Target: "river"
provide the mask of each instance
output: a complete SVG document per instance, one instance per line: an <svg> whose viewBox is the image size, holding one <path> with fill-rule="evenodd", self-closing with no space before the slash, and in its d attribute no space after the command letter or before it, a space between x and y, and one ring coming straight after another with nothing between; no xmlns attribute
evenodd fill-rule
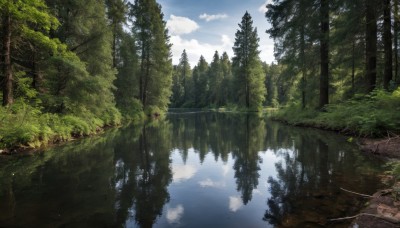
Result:
<svg viewBox="0 0 400 228"><path fill-rule="evenodd" d="M345 137L329 132L288 126L255 115L205 112L168 113L166 120L154 121L144 126L133 125L117 129L107 130L104 134L64 144L33 154L0 158L0 227L220 227L294 227L349 226L346 222L329 222L329 218L342 217L357 214L366 201L339 189L343 188L360 193L371 194L381 185L377 176L381 171L381 162L363 155L353 143L348 143Z"/></svg>

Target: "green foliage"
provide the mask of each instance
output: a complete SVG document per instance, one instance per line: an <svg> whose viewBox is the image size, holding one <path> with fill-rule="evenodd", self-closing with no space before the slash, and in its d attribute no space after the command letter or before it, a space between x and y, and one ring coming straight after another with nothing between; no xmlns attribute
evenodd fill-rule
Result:
<svg viewBox="0 0 400 228"><path fill-rule="evenodd" d="M319 112L312 109L303 110L297 105L292 105L279 112L275 117L276 118L284 120L292 124L298 124L323 127L329 129L342 131L346 133L357 134L363 136L386 136L388 131L393 132L399 132L400 126L400 115L398 114L400 111L400 89L398 89L391 93L380 90L376 90L372 94L361 96L357 96L354 98L341 103L328 105L325 112Z"/></svg>
<svg viewBox="0 0 400 228"><path fill-rule="evenodd" d="M259 56L260 51L258 50L259 46L259 40L256 28L253 28L253 23L252 18L247 11L242 18L241 24L239 24L239 28L235 35L235 41L233 49L234 53L233 61L232 65L234 70L233 71L235 79L235 87L237 91L237 100L240 105L244 106L249 110L256 111L261 110L265 97L265 76Z"/></svg>
<svg viewBox="0 0 400 228"><path fill-rule="evenodd" d="M172 62L170 49L171 47L165 21L163 19L163 15L161 11L161 6L154 0L135 0L133 5L131 3L130 16L133 23L132 32L137 40L137 47L140 51L139 70L138 74L139 76L139 99L142 103L145 110L150 106L155 106L159 108L163 111L167 110L170 101L172 81Z"/></svg>
<svg viewBox="0 0 400 228"><path fill-rule="evenodd" d="M70 140L73 137L95 134L101 130L106 125L119 125L121 122L121 115L116 108L111 108L108 110L99 118L90 113L82 114L81 116L71 115L62 115L47 113L43 113L39 108L29 105L24 101L19 99L11 106L0 108L0 148L25 147L37 147L49 142Z"/></svg>
<svg viewBox="0 0 400 228"><path fill-rule="evenodd" d="M193 90L192 72L186 50L184 50L181 56L179 64L176 67L175 65L172 78L172 86L171 107L180 107L184 104L191 103L193 98L192 92Z"/></svg>
<svg viewBox="0 0 400 228"><path fill-rule="evenodd" d="M156 117L161 115L165 113L158 107L156 106L149 106L147 107L146 107L144 111L147 116L150 117Z"/></svg>
<svg viewBox="0 0 400 228"><path fill-rule="evenodd" d="M393 176L393 177L396 182L400 180L400 162L390 162L385 166L390 169L387 173Z"/></svg>

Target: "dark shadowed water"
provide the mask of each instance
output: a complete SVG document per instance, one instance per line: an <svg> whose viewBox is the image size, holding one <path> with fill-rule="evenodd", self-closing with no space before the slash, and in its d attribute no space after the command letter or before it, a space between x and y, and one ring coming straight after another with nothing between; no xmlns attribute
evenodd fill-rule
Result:
<svg viewBox="0 0 400 228"><path fill-rule="evenodd" d="M355 145L346 142L346 138L327 132L287 126L252 115L204 113L170 113L164 121L158 121L144 126L133 126L108 131L103 135L81 140L51 149L42 153L15 157L0 157L0 227L194 227L304 227L345 226L349 224L328 222L329 218L342 217L356 214L365 201L354 195L341 191L340 187L357 192L371 194L380 186L377 176L380 163L362 155Z"/></svg>

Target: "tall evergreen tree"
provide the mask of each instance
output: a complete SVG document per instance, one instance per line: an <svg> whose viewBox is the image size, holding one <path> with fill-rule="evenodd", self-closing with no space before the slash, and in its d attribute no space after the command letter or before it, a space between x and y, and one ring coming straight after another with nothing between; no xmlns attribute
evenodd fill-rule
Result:
<svg viewBox="0 0 400 228"><path fill-rule="evenodd" d="M177 65L174 65L173 69L172 80L172 91L171 102L170 106L174 108L181 107L182 103L184 102L183 99L184 90L180 76L180 72Z"/></svg>
<svg viewBox="0 0 400 228"><path fill-rule="evenodd" d="M2 29L1 33L2 39L2 48L1 52L2 70L3 77L2 84L3 97L2 104L4 106L14 103L14 85L16 80L13 75L12 58L13 52L12 48L17 48L22 46L21 41L27 41L32 45L39 45L48 49L48 51L56 54L58 48L62 49L61 44L56 40L49 38L49 33L51 29L55 29L59 24L58 20L48 12L48 8L43 0L24 0L18 1L0 0L0 14L2 21ZM14 54L20 51L14 50Z"/></svg>
<svg viewBox="0 0 400 228"><path fill-rule="evenodd" d="M366 46L366 78L368 83L367 88L368 93L372 91L376 88L377 68L377 14L376 1L372 0L365 0L365 10L366 28L365 32Z"/></svg>
<svg viewBox="0 0 400 228"><path fill-rule="evenodd" d="M319 107L321 108L325 105L329 103L329 0L320 0L320 24L321 28L320 39L320 54L321 58L320 79L320 92Z"/></svg>
<svg viewBox="0 0 400 228"><path fill-rule="evenodd" d="M391 4L391 0L384 0L383 9L384 18L383 19L383 31L384 53L385 53L384 60L384 68L383 85L386 90L390 89L389 88L389 84L393 78L393 74L392 43L392 35Z"/></svg>
<svg viewBox="0 0 400 228"><path fill-rule="evenodd" d="M189 62L188 56L187 55L186 50L183 50L178 67L178 68L180 75L181 81L183 88L183 100L186 102L188 102L190 98L190 93L192 85L191 86L192 73L191 68Z"/></svg>
<svg viewBox="0 0 400 228"><path fill-rule="evenodd" d="M229 102L233 102L232 98L234 94L233 89L233 85L232 64L227 53L225 52L224 52L221 57L221 58L220 62L223 76L223 80L222 80L219 92L220 102L221 100L221 105L225 105L229 103Z"/></svg>
<svg viewBox="0 0 400 228"><path fill-rule="evenodd" d="M314 1L298 0L284 0L280 1L276 1L272 4L267 5L266 19L273 25L267 31L274 40L275 42L275 55L281 65L282 64L286 65L290 67L283 68L287 71L288 75L296 76L299 75L300 77L298 85L301 92L300 94L303 108L313 99L313 95L310 90L312 83L308 83L308 75L313 75L315 70L317 62L314 57L316 54L314 44L316 42L318 31L315 16L318 13L306 13L315 11ZM289 79L294 82L298 80L296 77Z"/></svg>
<svg viewBox="0 0 400 228"><path fill-rule="evenodd" d="M343 95L348 98L352 96L356 93L364 92L363 88L355 85L358 85L365 81L363 73L365 67L364 64L365 59L364 55L365 43L365 28L359 24L365 24L364 16L364 12L359 10L364 7L364 0L359 0L349 1L343 0L335 3L331 13L334 14L340 14L340 16L336 17L332 20L331 38L330 43L332 47L332 55L330 64L332 71L331 75L332 84L330 84L332 91L330 100L338 99L339 89L343 91ZM340 81L344 83L340 89L333 86L336 85L341 85Z"/></svg>
<svg viewBox="0 0 400 228"><path fill-rule="evenodd" d="M219 55L218 51L215 51L212 62L211 61L209 71L210 89L209 100L211 104L213 104L219 107L222 103L221 92L221 84L223 80L223 73Z"/></svg>
<svg viewBox="0 0 400 228"><path fill-rule="evenodd" d="M50 111L63 112L72 112L80 115L88 111L98 116L106 116L111 112L115 112L115 103L113 91L114 87L113 83L116 73L112 65L112 35L108 27L105 4L96 0L81 1L77 0L66 1L60 0L48 0L47 2L61 23L60 27L52 34L68 45L68 49L77 55L82 63L73 63L69 60L61 59L53 59L53 62L47 66L47 71L51 72L46 83L50 92L46 97L45 101ZM72 69L71 66L78 66Z"/></svg>
<svg viewBox="0 0 400 228"><path fill-rule="evenodd" d="M233 62L233 66L236 86L238 93L239 104L242 105L248 109L260 109L265 98L265 93L264 74L259 56L258 44L259 40L257 33L257 29L253 27L253 22L250 14L246 11L239 26L239 30L237 30L233 49L234 53Z"/></svg>
<svg viewBox="0 0 400 228"><path fill-rule="evenodd" d="M138 92L138 82L137 78L138 74L138 59L136 46L134 37L129 33L123 33L120 39L121 39L118 54L118 62L117 66L118 72L117 77L114 83L116 87L115 93L116 101L117 108L125 115L129 117L138 113L141 111L141 105L139 100L135 98Z"/></svg>
<svg viewBox="0 0 400 228"><path fill-rule="evenodd" d="M169 37L167 33L165 20L163 22L163 15L161 11L161 6L154 0L135 0L134 5L131 4L131 9L130 14L133 20L133 26L132 31L136 38L140 58L139 63L139 98L142 103L144 108L157 107L162 110L166 110L171 93L172 77L172 63L170 50Z"/></svg>
<svg viewBox="0 0 400 228"><path fill-rule="evenodd" d="M208 78L207 76L209 67L207 62L203 56L201 56L196 66L194 67L193 72L193 94L195 107L204 107L209 104L208 103L208 96L207 96L209 89L209 83Z"/></svg>
<svg viewBox="0 0 400 228"><path fill-rule="evenodd" d="M113 63L113 67L116 67L117 63L117 49L119 37L122 36L122 31L123 31L122 27L125 22L126 24L127 5L126 0L105 0L107 8L107 18L108 16L110 26L112 30L112 49Z"/></svg>
<svg viewBox="0 0 400 228"><path fill-rule="evenodd" d="M265 84L267 93L266 94L266 103L268 106L277 107L278 105L278 80L280 72L279 65L272 63L270 64L272 65L264 64L264 69L266 76Z"/></svg>
<svg viewBox="0 0 400 228"><path fill-rule="evenodd" d="M399 73L399 52L398 54L399 48L399 28L400 24L399 17L399 0L394 0L393 7L394 22L393 27L393 34L394 54L394 80L397 84L398 83L400 82Z"/></svg>

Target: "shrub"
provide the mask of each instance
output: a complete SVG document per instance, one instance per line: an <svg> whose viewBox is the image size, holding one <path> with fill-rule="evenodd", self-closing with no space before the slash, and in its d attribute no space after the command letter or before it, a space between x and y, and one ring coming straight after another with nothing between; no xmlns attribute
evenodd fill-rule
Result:
<svg viewBox="0 0 400 228"><path fill-rule="evenodd" d="M362 96L358 95L347 101L337 104L330 104L325 107L325 112L320 112L310 109L302 110L298 104L291 105L281 110L273 116L276 118L285 121L291 124L303 124L317 126L335 130L340 130L348 133L357 134L363 136L379 136L386 135L388 131L396 132L400 132L400 88L392 93L386 92L381 90L377 90L370 94Z"/></svg>

